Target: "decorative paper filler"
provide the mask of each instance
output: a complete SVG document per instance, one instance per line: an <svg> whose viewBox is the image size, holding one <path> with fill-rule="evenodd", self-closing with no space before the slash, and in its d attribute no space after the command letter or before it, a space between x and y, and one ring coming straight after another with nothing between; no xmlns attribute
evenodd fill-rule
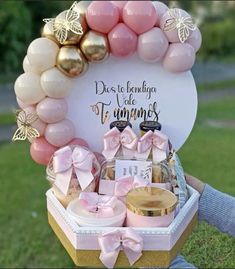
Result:
<svg viewBox="0 0 235 269"><path fill-rule="evenodd" d="M178 36L182 44L183 43L188 39L188 38L190 34L190 30L192 31L196 30L196 26L193 22L191 17L187 16L186 17L182 16L181 12L179 9L175 8L173 9L169 9L168 13L171 18L167 20L166 21L166 22L163 29L165 31L169 31L177 29L178 31Z"/></svg>
<svg viewBox="0 0 235 269"><path fill-rule="evenodd" d="M31 113L25 114L27 113L23 110L19 110L16 112L17 122L19 126L14 135L12 140L15 141L19 140L23 141L27 139L31 140L32 139L40 137L40 134L37 129L33 128L32 125L33 123L37 121L38 117L36 113Z"/></svg>
<svg viewBox="0 0 235 269"><path fill-rule="evenodd" d="M81 35L83 35L83 30L81 25L79 21L80 15L80 13L76 10L77 2L74 2L68 11L66 11L66 15L64 20L61 19L57 17L55 18L47 18L42 20L46 23L52 22L53 27L53 31L58 41L62 44L66 41L68 36L68 32L71 31L76 34Z"/></svg>

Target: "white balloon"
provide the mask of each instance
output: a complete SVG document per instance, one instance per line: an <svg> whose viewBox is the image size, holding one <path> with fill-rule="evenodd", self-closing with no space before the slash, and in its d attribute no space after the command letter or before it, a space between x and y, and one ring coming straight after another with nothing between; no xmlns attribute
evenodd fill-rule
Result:
<svg viewBox="0 0 235 269"><path fill-rule="evenodd" d="M46 71L42 74L41 79L41 84L44 91L49 97L54 98L59 98L57 99L63 98L68 96L72 87L72 79L68 77L61 72L56 68L52 68L52 69Z"/></svg>
<svg viewBox="0 0 235 269"><path fill-rule="evenodd" d="M23 69L25 73L29 73L29 72L37 74L38 74L42 73L38 71L38 69L31 65L28 59L28 56L26 55L23 61Z"/></svg>
<svg viewBox="0 0 235 269"><path fill-rule="evenodd" d="M43 72L55 66L56 64L56 58L59 51L59 47L56 43L49 39L45 38L40 38L36 39L29 45L28 49L27 54L30 64L40 72Z"/></svg>
<svg viewBox="0 0 235 269"><path fill-rule="evenodd" d="M16 79L15 86L14 85L16 96L24 103L30 105L36 104L46 97L46 96L42 89L40 81L40 76L36 74L32 73L25 73L21 75Z"/></svg>

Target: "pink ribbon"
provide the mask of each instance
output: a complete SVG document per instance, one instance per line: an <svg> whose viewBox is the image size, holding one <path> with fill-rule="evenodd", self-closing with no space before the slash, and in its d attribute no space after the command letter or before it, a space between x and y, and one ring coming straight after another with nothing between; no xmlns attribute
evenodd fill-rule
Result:
<svg viewBox="0 0 235 269"><path fill-rule="evenodd" d="M63 194L67 195L72 177L73 172L75 172L78 181L80 185L82 190L86 189L91 182L93 181L94 177L92 173L91 173L93 165L93 161L94 157L92 153L85 149L81 147L75 147L73 151L69 146L67 146L55 152L53 159L53 166L56 177L55 184Z"/></svg>
<svg viewBox="0 0 235 269"><path fill-rule="evenodd" d="M137 157L140 158L147 159L149 156L152 149L153 158L153 162L160 162L166 159L169 149L169 141L167 136L161 132L156 130L154 132L150 131L148 131L145 135L140 138L138 142L137 152Z"/></svg>
<svg viewBox="0 0 235 269"><path fill-rule="evenodd" d="M113 268L115 264L119 254L120 250L123 250L128 259L131 266L142 256L143 244L143 240L134 230L130 228L126 228L125 230L117 230L105 233L101 236L97 238L101 249L100 259L104 265L108 268Z"/></svg>
<svg viewBox="0 0 235 269"><path fill-rule="evenodd" d="M112 217L114 214L114 209L118 201L116 197L112 196L102 195L98 195L98 193L92 192L82 192L79 197L80 202L84 209L90 212L95 213L100 217Z"/></svg>
<svg viewBox="0 0 235 269"><path fill-rule="evenodd" d="M145 187L151 184L149 182L141 177L139 176L125 176L127 177L122 177L118 179L115 180L115 184L114 195L118 197L126 196L129 191L134 188L141 187Z"/></svg>
<svg viewBox="0 0 235 269"><path fill-rule="evenodd" d="M123 156L130 158L134 158L137 148L138 141L138 137L128 125L123 131L124 132L120 132L116 127L113 128L104 135L104 148L103 152L102 152L106 159L112 159L117 153L120 147L122 150Z"/></svg>

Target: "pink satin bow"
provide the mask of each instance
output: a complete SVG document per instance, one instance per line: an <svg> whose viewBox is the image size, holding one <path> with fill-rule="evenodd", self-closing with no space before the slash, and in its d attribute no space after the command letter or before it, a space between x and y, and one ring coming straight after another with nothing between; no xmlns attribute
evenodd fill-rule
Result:
<svg viewBox="0 0 235 269"><path fill-rule="evenodd" d="M117 153L120 147L121 147L123 155L124 156L129 158L133 158L135 155L137 148L138 141L138 137L128 125L123 131L124 132L120 132L116 127L113 128L104 135L104 148L103 152L102 152L106 159L112 159Z"/></svg>
<svg viewBox="0 0 235 269"><path fill-rule="evenodd" d="M148 131L145 135L140 138L138 142L137 152L137 157L147 159L152 149L153 158L153 162L160 162L166 159L169 149L169 141L167 136L161 132L156 130L154 132L150 131Z"/></svg>
<svg viewBox="0 0 235 269"><path fill-rule="evenodd" d="M92 173L91 173L93 165L93 161L94 157L92 153L85 149L81 147L76 147L72 149L68 146L67 146L55 152L53 159L53 166L56 177L55 184L63 194L67 195L69 189L70 181L71 181L73 172L75 172L78 181L80 185L82 190L86 189L91 182L93 181L94 177Z"/></svg>
<svg viewBox="0 0 235 269"><path fill-rule="evenodd" d="M114 209L118 201L116 197L112 196L102 195L98 195L98 193L92 192L82 192L79 197L79 198L81 204L84 208L86 210L93 213L96 213L98 217L112 217L114 214Z"/></svg>
<svg viewBox="0 0 235 269"><path fill-rule="evenodd" d="M125 230L117 230L105 233L97 239L99 243L101 250L100 259L104 265L108 268L113 268L115 264L119 254L120 250L123 250L128 259L131 266L142 256L143 244L143 240L134 230L130 228L126 228Z"/></svg>
<svg viewBox="0 0 235 269"><path fill-rule="evenodd" d="M114 195L118 197L126 196L129 191L134 188L140 187L144 187L150 185L150 182L139 176L125 176L127 177L122 177L118 179L115 180L115 184Z"/></svg>

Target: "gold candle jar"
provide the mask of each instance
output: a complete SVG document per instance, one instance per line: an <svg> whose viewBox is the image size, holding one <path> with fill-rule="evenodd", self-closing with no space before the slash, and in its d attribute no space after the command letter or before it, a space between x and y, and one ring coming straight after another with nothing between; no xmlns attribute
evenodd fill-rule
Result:
<svg viewBox="0 0 235 269"><path fill-rule="evenodd" d="M139 187L141 188L136 188L130 191L127 196L126 199L127 214L126 225L128 227L168 227L173 220L175 215L175 211L178 201L176 196L171 192L167 190L155 187Z"/></svg>

